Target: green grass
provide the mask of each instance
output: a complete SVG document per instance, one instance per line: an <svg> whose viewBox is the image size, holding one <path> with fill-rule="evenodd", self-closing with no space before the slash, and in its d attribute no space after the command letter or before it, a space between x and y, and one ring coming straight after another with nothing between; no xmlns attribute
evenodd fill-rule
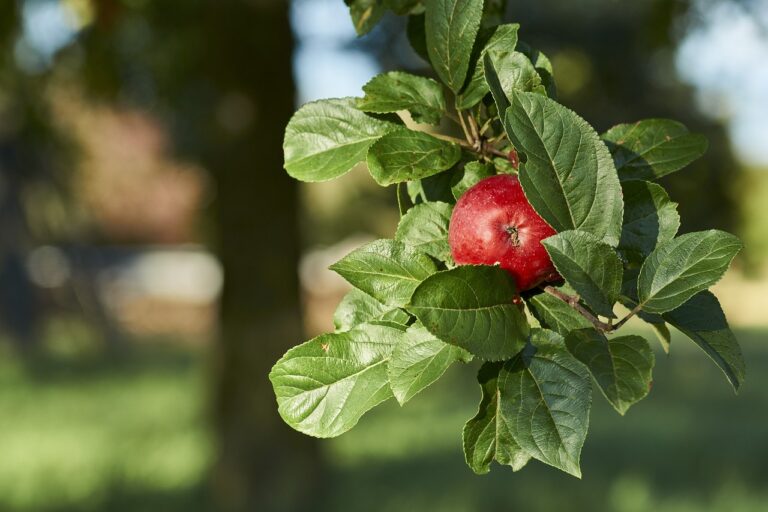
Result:
<svg viewBox="0 0 768 512"><path fill-rule="evenodd" d="M327 492L313 510L342 511L552 511L714 511L733 512L768 511L768 346L764 331L739 332L747 355L749 376L741 394L735 396L722 375L699 350L683 339L674 339L672 358L658 353L652 394L622 418L607 406L601 395L595 394L590 433L582 457L583 480L578 480L534 461L518 474L496 465L488 476L475 476L464 464L460 443L461 425L474 413L480 396L474 380L475 365L450 369L443 380L401 408L392 401L366 415L355 429L337 439L320 442L330 466L323 487ZM203 483L214 455L206 424L206 363L203 353L147 347L116 363L97 358L47 360L24 366L5 355L0 366L0 510L18 511L145 510L180 511L207 510Z"/></svg>

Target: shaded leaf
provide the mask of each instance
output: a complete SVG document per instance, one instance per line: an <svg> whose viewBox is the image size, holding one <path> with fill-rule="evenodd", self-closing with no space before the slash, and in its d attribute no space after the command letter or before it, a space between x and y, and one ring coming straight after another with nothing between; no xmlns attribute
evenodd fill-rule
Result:
<svg viewBox="0 0 768 512"><path fill-rule="evenodd" d="M321 100L305 104L293 116L286 127L284 143L285 167L289 175L299 180L311 182L326 181L340 176L351 170L354 165L364 160L370 146L383 135L396 128L395 124L378 120L365 114L354 107L355 98Z"/></svg>
<svg viewBox="0 0 768 512"><path fill-rule="evenodd" d="M649 119L634 123L616 125L601 136L609 146L621 180L640 179L653 180L681 169L700 157L707 151L708 143L703 135L689 133L686 127L678 122L665 119Z"/></svg>
<svg viewBox="0 0 768 512"><path fill-rule="evenodd" d="M485 164L478 161L474 161L466 164L461 172L456 174L454 178L455 183L452 184L451 189L454 198L457 199L473 186L483 179L491 176L495 174L493 167L489 164Z"/></svg>
<svg viewBox="0 0 768 512"><path fill-rule="evenodd" d="M665 190L657 184L645 181L630 180L621 183L624 197L624 216L621 237L619 244L620 249L646 256L660 243L671 240L676 235L680 225L680 219L677 209L677 203L671 201Z"/></svg>
<svg viewBox="0 0 768 512"><path fill-rule="evenodd" d="M655 360L653 352L645 339L634 335L622 336L609 339L594 329L584 329L571 332L566 339L566 343L571 353L587 366L605 397L620 414L625 414L629 407L643 398L649 393L652 379L652 371Z"/></svg>
<svg viewBox="0 0 768 512"><path fill-rule="evenodd" d="M427 49L425 26L425 14L409 15L406 27L406 36L414 52L427 62L429 62L429 57Z"/></svg>
<svg viewBox="0 0 768 512"><path fill-rule="evenodd" d="M483 56L489 51L514 51L517 43L519 24L502 24L491 29L481 30L479 35L471 59L470 67L472 71L467 83L461 93L457 98L457 108L468 109L476 105L490 92L485 80Z"/></svg>
<svg viewBox="0 0 768 512"><path fill-rule="evenodd" d="M718 300L711 292L705 291L695 295L683 305L674 310L663 314L664 319L696 343L722 370L736 391L743 382L745 375L745 363L739 344L730 329Z"/></svg>
<svg viewBox="0 0 768 512"><path fill-rule="evenodd" d="M456 169L455 168L418 180L407 182L407 188L408 194L412 202L416 204L423 202L443 202L452 204L456 203L451 190L451 183L454 182Z"/></svg>
<svg viewBox="0 0 768 512"><path fill-rule="evenodd" d="M353 251L342 259L329 267L343 277L354 286L367 293L379 301L390 306L401 306L407 303L419 283L437 270L435 263L426 255L394 240L383 239L372 242Z"/></svg>
<svg viewBox="0 0 768 512"><path fill-rule="evenodd" d="M465 349L476 356L488 360L499 360L508 358L520 351L525 344L529 329L524 313L511 301L517 293L511 276L500 267L468 265L437 273L428 278L416 289L406 309L417 317L430 332L445 342Z"/></svg>
<svg viewBox="0 0 768 512"><path fill-rule="evenodd" d="M580 231L563 231L542 241L558 272L566 281L596 313L608 317L614 317L613 307L621 291L623 267L613 248L588 233Z"/></svg>
<svg viewBox="0 0 768 512"><path fill-rule="evenodd" d="M351 18L357 34L359 36L366 34L377 24L386 11L386 8L381 0L344 0L349 8Z"/></svg>
<svg viewBox="0 0 768 512"><path fill-rule="evenodd" d="M670 241L660 244L648 257L642 265L638 279L638 298L643 310L650 313L664 313L680 306L696 294L712 286L724 275L732 260L742 247L742 243L734 235L718 230L710 230L685 234Z"/></svg>

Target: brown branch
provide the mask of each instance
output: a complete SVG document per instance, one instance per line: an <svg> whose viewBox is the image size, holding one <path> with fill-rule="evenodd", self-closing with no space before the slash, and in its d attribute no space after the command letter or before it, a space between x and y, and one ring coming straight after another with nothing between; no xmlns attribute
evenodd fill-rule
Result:
<svg viewBox="0 0 768 512"><path fill-rule="evenodd" d="M615 328L611 325L601 321L579 303L579 297L566 294L551 286L546 286L542 289L547 293L556 297L565 302L593 324L596 329L602 332L610 332Z"/></svg>

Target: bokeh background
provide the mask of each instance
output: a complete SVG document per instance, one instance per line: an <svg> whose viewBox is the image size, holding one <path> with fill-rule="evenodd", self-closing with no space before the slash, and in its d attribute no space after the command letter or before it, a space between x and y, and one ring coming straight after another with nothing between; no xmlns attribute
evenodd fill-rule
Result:
<svg viewBox="0 0 768 512"><path fill-rule="evenodd" d="M737 397L714 365L691 342L675 336L669 359L658 351L653 393L621 419L596 395L580 481L535 462L518 474L497 466L488 476L476 476L464 465L459 432L479 400L472 367L451 369L443 380L402 408L390 402L369 413L354 430L335 440L313 441L281 425L266 373L286 348L331 328L330 315L347 288L326 267L362 241L392 235L398 218L394 190L377 188L361 168L332 183L298 185L282 172L282 130L296 106L316 98L361 95L361 86L377 72L396 68L424 74L426 65L407 47L403 19L388 16L370 35L356 39L343 0L3 0L0 4L0 511L422 511L768 511L768 3L764 0L608 0L510 2L506 20L522 23L521 37L552 57L561 102L578 111L601 131L616 123L651 117L675 117L710 138L709 153L690 168L662 180L680 206L686 232L713 226L737 232L747 243L734 268L716 289L746 354L749 376ZM640 323L630 328L652 337Z"/></svg>

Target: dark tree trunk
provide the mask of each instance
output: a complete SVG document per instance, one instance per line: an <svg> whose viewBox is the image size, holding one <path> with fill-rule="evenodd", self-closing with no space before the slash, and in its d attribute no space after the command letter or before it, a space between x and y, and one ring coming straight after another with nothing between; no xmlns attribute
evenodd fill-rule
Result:
<svg viewBox="0 0 768 512"><path fill-rule="evenodd" d="M267 375L273 363L291 346L302 340L297 271L299 248L297 225L297 185L282 171L282 132L294 108L294 90L291 71L292 44L287 2L276 0L238 1L210 1L210 65L222 90L218 119L222 131L208 165L216 177L216 231L218 235L218 253L224 268L225 280L220 309L220 333L216 355L214 410L220 457L214 472L214 492L218 510L310 510L320 463L313 441L288 428L278 416L275 398Z"/></svg>

